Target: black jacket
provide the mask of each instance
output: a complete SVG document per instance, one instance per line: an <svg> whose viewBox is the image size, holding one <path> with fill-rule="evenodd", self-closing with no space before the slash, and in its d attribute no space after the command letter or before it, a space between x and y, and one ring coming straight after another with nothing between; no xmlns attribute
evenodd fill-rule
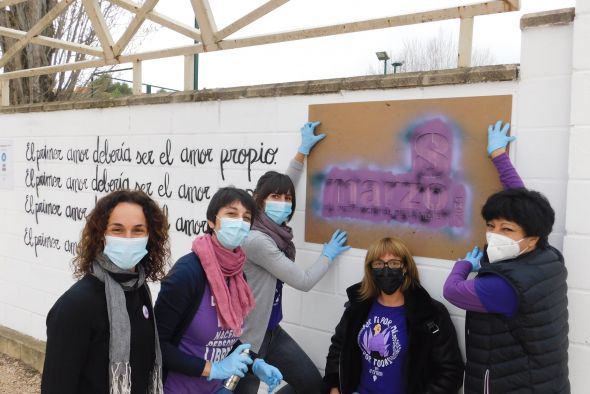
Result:
<svg viewBox="0 0 590 394"><path fill-rule="evenodd" d="M404 292L409 340L408 358L405 370L407 394L448 394L455 393L461 388L464 367L459 348L455 330L447 310L441 303L434 301L422 286ZM347 289L349 301L332 338L325 370L323 393L328 393L332 387L339 387L341 394L351 394L356 390L360 382L362 354L357 342L357 336L368 315L374 299L362 301L358 299L359 283Z"/></svg>
<svg viewBox="0 0 590 394"><path fill-rule="evenodd" d="M519 298L519 308L517 314L510 318L498 314L467 312L466 333L467 363L465 382L465 393L470 394L484 393L484 388L489 387L489 393L500 394L562 394L571 392L568 377L568 325L566 269L561 253L552 247L537 249L511 260L496 262L492 264L484 262L477 276L494 275L500 276L513 286Z"/></svg>
<svg viewBox="0 0 590 394"><path fill-rule="evenodd" d="M194 317L200 305L207 280L199 258L195 253L190 252L177 261L161 283L160 291L154 307L163 361L163 366L166 371L175 371L190 376L201 376L206 363L204 359L188 354L180 350L178 346L183 336Z"/></svg>
<svg viewBox="0 0 590 394"><path fill-rule="evenodd" d="M47 343L41 389L42 394L108 394L110 381L109 374L109 346L110 332L104 284L94 276L86 275L63 294L54 305L47 316ZM137 290L125 292L126 304L131 326L131 346L130 357L132 388L132 394L146 394L149 385L151 373L155 359L155 338L152 306L147 293L148 289L145 284ZM144 318L143 306L148 308L148 319Z"/></svg>

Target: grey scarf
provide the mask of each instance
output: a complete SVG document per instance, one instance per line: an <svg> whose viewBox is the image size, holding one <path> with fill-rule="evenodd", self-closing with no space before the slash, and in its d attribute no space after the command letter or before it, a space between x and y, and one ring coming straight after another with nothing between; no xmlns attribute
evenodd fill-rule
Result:
<svg viewBox="0 0 590 394"><path fill-rule="evenodd" d="M105 291L110 329L109 357L110 381L110 394L131 394L131 371L130 360L131 327L126 305L125 291L137 289L145 283L145 271L141 264L137 264L138 276L122 283L118 282L112 278L109 272L116 274L129 272L121 269L114 264L105 256L100 254L93 263L93 275L105 284ZM149 394L163 394L162 375L162 359L157 329L154 316L155 350L155 362L152 370ZM146 285L148 297L151 304L151 294Z"/></svg>
<svg viewBox="0 0 590 394"><path fill-rule="evenodd" d="M252 229L257 230L269 236L273 239L277 246L291 261L295 261L296 250L293 241L293 235L291 227L287 226L286 224L282 225L278 225L273 221L263 212L256 217L256 219L252 225Z"/></svg>

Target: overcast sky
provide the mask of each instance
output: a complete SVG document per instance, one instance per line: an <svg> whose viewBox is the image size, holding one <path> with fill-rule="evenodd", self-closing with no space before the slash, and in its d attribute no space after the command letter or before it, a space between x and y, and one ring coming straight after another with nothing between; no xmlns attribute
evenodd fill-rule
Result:
<svg viewBox="0 0 590 394"><path fill-rule="evenodd" d="M458 19L403 27L397 27L366 32L356 33L201 54L199 58L199 88L211 88L365 75L372 69L380 66L374 52L386 50L391 54L400 49L402 41L415 38L426 39L442 32L458 35L459 25ZM445 0L292 0L231 37L234 38L356 21L437 9L473 3L475 1ZM521 12L516 12L476 17L474 28L474 48L489 48L496 63L518 63L520 56L520 31L519 22L522 14L574 6L576 0L521 0ZM162 60L144 62L144 82L178 89L183 87L183 58L171 58ZM217 26L220 30L253 9L266 2L266 0L209 0ZM161 28L144 41L138 51L191 44L191 40L165 28ZM188 0L161 0L155 10L186 24L193 25L192 9Z"/></svg>

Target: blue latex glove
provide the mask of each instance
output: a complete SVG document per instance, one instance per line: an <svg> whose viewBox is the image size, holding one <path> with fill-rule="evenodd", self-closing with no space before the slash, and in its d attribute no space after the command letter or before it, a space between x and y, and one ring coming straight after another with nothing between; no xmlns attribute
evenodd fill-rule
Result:
<svg viewBox="0 0 590 394"><path fill-rule="evenodd" d="M315 122L306 122L302 128L300 129L301 133L301 143L297 151L305 155L309 155L310 152L314 145L321 140L327 136L324 134L314 135L315 129L321 122L317 121Z"/></svg>
<svg viewBox="0 0 590 394"><path fill-rule="evenodd" d="M347 238L347 232L340 230L336 230L332 236L331 240L325 244L323 249L322 254L327 257L332 261L341 253L347 251L352 247L345 245Z"/></svg>
<svg viewBox="0 0 590 394"><path fill-rule="evenodd" d="M507 133L510 127L510 123L505 123L502 128L502 121L498 120L494 126L490 125L488 127L488 142L487 151L490 156L492 152L498 149L505 148L508 144L517 138L514 136L508 136Z"/></svg>
<svg viewBox="0 0 590 394"><path fill-rule="evenodd" d="M212 363L209 375L206 380L221 379L221 380L226 379L233 375L237 375L243 378L248 370L248 365L252 364L252 360L248 354L240 354L246 349L250 349L251 345L249 344L240 344L235 350L222 360Z"/></svg>
<svg viewBox="0 0 590 394"><path fill-rule="evenodd" d="M264 382L268 387L268 393L271 393L280 383L283 377L280 371L275 367L266 363L263 359L259 358L254 361L254 363L252 367L252 371L256 377L260 380Z"/></svg>
<svg viewBox="0 0 590 394"><path fill-rule="evenodd" d="M483 251L481 250L476 246L475 246L472 251L468 252L463 260L468 262L471 263L472 267L471 272L478 272L481 267L480 262L480 261L483 256Z"/></svg>

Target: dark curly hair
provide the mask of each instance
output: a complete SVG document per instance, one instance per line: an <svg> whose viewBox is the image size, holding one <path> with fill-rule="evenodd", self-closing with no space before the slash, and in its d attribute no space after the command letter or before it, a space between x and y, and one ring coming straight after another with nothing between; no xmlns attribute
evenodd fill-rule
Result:
<svg viewBox="0 0 590 394"><path fill-rule="evenodd" d="M149 237L147 246L148 254L142 259L141 263L144 267L147 279L154 281L160 280L165 274L165 269L170 257L170 250L167 217L157 203L145 193L141 191L120 190L111 193L99 199L94 208L86 218L86 224L82 232L81 239L77 246L77 254L73 261L74 269L74 275L79 278L91 272L94 259L103 251L105 244L105 234L109 218L114 208L120 203L132 203L141 206L146 219Z"/></svg>

